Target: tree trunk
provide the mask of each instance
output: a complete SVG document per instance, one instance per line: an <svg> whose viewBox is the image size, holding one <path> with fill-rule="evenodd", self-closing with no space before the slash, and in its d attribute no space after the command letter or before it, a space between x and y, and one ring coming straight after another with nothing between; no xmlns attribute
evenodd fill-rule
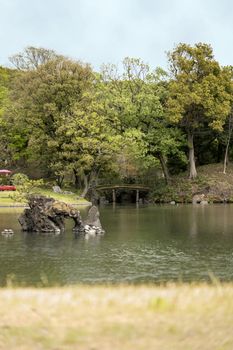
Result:
<svg viewBox="0 0 233 350"><path fill-rule="evenodd" d="M84 187L83 191L81 195L83 197L85 197L87 193L91 187L94 188L96 187L98 180L99 170L92 170L88 175L84 174L83 177Z"/></svg>
<svg viewBox="0 0 233 350"><path fill-rule="evenodd" d="M223 173L226 174L226 170L228 162L228 155L230 143L233 127L233 115L231 114L229 118L228 132L228 136L226 148L225 152L223 168Z"/></svg>
<svg viewBox="0 0 233 350"><path fill-rule="evenodd" d="M80 187L81 183L80 182L80 178L78 174L76 169L73 169L74 177L74 184L76 189Z"/></svg>
<svg viewBox="0 0 233 350"><path fill-rule="evenodd" d="M229 146L229 142L228 142L226 147L224 159L223 170L223 174L226 174L226 170L228 163L228 154Z"/></svg>
<svg viewBox="0 0 233 350"><path fill-rule="evenodd" d="M218 144L217 153L217 163L218 163L222 162L223 156L223 152L224 154L223 149L223 145L220 141Z"/></svg>
<svg viewBox="0 0 233 350"><path fill-rule="evenodd" d="M192 134L189 130L188 135L188 139L189 157L189 165L190 169L189 178L191 179L195 179L197 176L197 174L195 162L194 146L193 139L193 132Z"/></svg>
<svg viewBox="0 0 233 350"><path fill-rule="evenodd" d="M56 182L59 187L61 188L64 180L64 176L60 175L59 174L56 178Z"/></svg>
<svg viewBox="0 0 233 350"><path fill-rule="evenodd" d="M89 181L89 176L85 174L83 176L84 186L83 193L82 191L81 197L83 197L83 199L86 195L89 189L90 182Z"/></svg>
<svg viewBox="0 0 233 350"><path fill-rule="evenodd" d="M166 162L166 160L163 154L161 153L159 153L158 156L162 169L166 183L167 184L171 183L170 182L170 176L168 168Z"/></svg>

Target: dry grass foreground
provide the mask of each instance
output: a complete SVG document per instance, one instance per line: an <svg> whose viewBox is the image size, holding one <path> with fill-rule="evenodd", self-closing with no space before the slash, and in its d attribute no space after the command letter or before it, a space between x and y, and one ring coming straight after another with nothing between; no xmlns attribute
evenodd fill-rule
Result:
<svg viewBox="0 0 233 350"><path fill-rule="evenodd" d="M30 289L10 288L0 290L0 349L8 350L15 349L19 350L28 349L54 349L58 350L69 349L101 350L112 349L131 349L190 350L208 349L213 350L233 349L233 285L210 286L206 285L169 285L165 287L147 286L136 286L87 287L83 286L58 288Z"/></svg>

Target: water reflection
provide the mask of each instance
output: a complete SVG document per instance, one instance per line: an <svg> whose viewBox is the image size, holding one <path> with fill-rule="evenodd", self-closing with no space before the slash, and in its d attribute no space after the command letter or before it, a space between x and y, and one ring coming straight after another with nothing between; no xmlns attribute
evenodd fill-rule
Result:
<svg viewBox="0 0 233 350"><path fill-rule="evenodd" d="M0 236L0 284L4 285L9 275L14 275L17 283L37 285L47 280L49 284L70 284L74 283L157 282L174 280L197 281L210 279L210 272L225 282L233 279L233 205L193 206L161 206L149 207L132 205L127 207L113 206L101 208L102 223L106 231L104 236L89 237L85 236L75 236L72 230L72 222L67 222L65 233L60 235L25 234L21 232L17 219L21 212L15 211L0 211L0 230L9 227L13 229L16 235L11 239Z"/></svg>

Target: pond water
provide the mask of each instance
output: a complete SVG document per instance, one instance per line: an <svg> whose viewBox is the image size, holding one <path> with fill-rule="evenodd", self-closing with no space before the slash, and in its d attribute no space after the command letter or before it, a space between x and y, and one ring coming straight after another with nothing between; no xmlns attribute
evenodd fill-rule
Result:
<svg viewBox="0 0 233 350"><path fill-rule="evenodd" d="M179 206L160 206L142 207L128 206L106 207L100 208L101 220L106 232L105 236L85 238L83 236L75 237L72 231L72 222L67 222L66 232L60 235L30 234L21 233L17 219L20 213L17 209L0 209L0 232L5 228L12 228L16 234L10 239L0 235L0 286L10 282L22 285L39 285L43 284L56 285L83 283L87 284L102 283L156 283L170 281L210 281L214 276L222 281L233 281L233 205L211 205L203 206L181 205ZM86 209L82 208L81 212L84 218Z"/></svg>

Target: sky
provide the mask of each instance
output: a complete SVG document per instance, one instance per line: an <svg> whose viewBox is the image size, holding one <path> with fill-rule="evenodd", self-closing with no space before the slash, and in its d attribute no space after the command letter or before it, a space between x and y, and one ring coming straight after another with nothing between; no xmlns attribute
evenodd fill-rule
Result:
<svg viewBox="0 0 233 350"><path fill-rule="evenodd" d="M166 52L170 51L180 42L192 44L203 42L210 44L213 48L216 59L223 65L233 64L233 49L232 44L233 22L233 0L228 0L0 0L0 65L9 65L8 57L21 51L28 46L42 47L52 49L63 55L89 63L97 70L104 63L112 63L119 64L125 56L137 57L150 64L152 68L160 66L166 69L167 65L167 59Z"/></svg>

